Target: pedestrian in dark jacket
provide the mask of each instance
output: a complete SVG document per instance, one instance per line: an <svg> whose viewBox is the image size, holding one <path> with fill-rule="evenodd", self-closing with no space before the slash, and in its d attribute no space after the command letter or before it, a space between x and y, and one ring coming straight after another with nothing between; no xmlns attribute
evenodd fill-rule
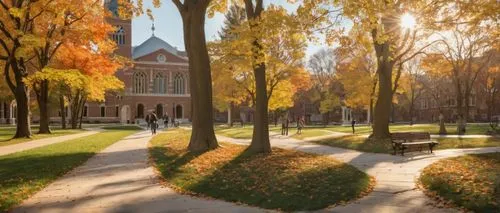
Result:
<svg viewBox="0 0 500 213"><path fill-rule="evenodd" d="M163 120L164 118L164 124L165 128L168 128L169 118L170 117L166 114L165 113Z"/></svg>
<svg viewBox="0 0 500 213"><path fill-rule="evenodd" d="M146 115L145 120L147 124L147 129L151 128L150 127L150 115L148 115L150 114Z"/></svg>
<svg viewBox="0 0 500 213"><path fill-rule="evenodd" d="M155 112L152 112L150 117L151 129L153 135L157 134L156 133L156 129L158 128L158 122L157 124L158 119L157 114L156 116Z"/></svg>

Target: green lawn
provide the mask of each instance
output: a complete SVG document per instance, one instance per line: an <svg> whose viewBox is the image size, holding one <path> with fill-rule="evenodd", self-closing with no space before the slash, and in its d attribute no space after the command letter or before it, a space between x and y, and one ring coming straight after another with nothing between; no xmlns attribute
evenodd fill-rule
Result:
<svg viewBox="0 0 500 213"><path fill-rule="evenodd" d="M439 124L416 124L414 125L390 125L390 131L393 132L415 131L419 131L428 132L432 134L439 134ZM489 129L490 131L490 126L483 124L468 124L466 133L467 135L476 134L486 134ZM352 133L352 128L349 126L330 126L324 129L339 132ZM372 130L370 126L358 126L354 128L356 129L356 134L371 134ZM450 124L446 124L447 134L456 134L456 125Z"/></svg>
<svg viewBox="0 0 500 213"><path fill-rule="evenodd" d="M190 132L186 130L174 130L155 136L151 142L150 152L155 165L165 179L167 184L178 191L199 196L207 196L228 201L241 203L264 208L286 211L313 210L355 199L371 191L374 184L373 178L349 165L331 158L310 154L274 148L272 154L252 154L245 152L246 146L237 145L221 142L221 147L215 150L199 154L186 152Z"/></svg>
<svg viewBox="0 0 500 213"><path fill-rule="evenodd" d="M425 168L422 173L420 179L420 183L426 190L426 194L432 197L440 197L456 206L462 207L475 212L500 212L500 153L488 153L490 154L471 155L441 160Z"/></svg>
<svg viewBox="0 0 500 213"><path fill-rule="evenodd" d="M136 132L136 130L109 130L101 133L60 143L15 153L3 156L0 156L0 211L5 211L18 204L31 195L42 189L53 181L81 164L98 152L123 138Z"/></svg>
<svg viewBox="0 0 500 213"><path fill-rule="evenodd" d="M35 133L39 130L38 129L37 127L32 128L32 134L33 132L32 138L24 138L12 139L15 133L16 129L15 127L1 127L0 130L0 147L3 146L15 144L24 142L32 140L40 139L65 135L79 133L84 131L86 130L78 129L65 129L53 128L52 130L52 134L37 134Z"/></svg>
<svg viewBox="0 0 500 213"><path fill-rule="evenodd" d="M352 133L352 128L349 126L330 126L326 127L320 126L306 126L303 130L303 135L295 135L291 137L302 139L309 137L321 136L331 134L327 131L348 133ZM253 125L248 125L242 128L238 126L230 128L226 126L220 126L216 127L216 134L222 135L228 137L240 139L249 139L252 137ZM438 134L439 130L439 126L436 124L417 124L413 125L390 125L390 132L403 132L407 131L420 132L428 132L432 134ZM470 135L473 134L486 134L490 127L487 125L481 124L468 124L466 134ZM356 134L371 134L372 130L370 126L356 126ZM456 126L452 124L448 124L446 127L449 134L456 134ZM270 131L280 133L281 129L279 124L276 128L274 125L270 125ZM293 134L298 130L294 127L289 128L289 134Z"/></svg>
<svg viewBox="0 0 500 213"><path fill-rule="evenodd" d="M365 152L384 153L391 153L393 152L390 140L384 142L378 141L374 141L362 136L351 135L337 138L332 138L315 141L315 143L337 147L357 150ZM442 138L436 139L440 144L435 147L435 149L467 148L488 147L495 147L500 146L500 138L496 137L492 137L488 138Z"/></svg>

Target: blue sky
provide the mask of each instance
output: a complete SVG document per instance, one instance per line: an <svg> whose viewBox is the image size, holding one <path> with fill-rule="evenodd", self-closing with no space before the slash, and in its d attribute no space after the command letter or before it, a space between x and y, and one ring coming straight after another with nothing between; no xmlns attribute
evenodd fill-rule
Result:
<svg viewBox="0 0 500 213"><path fill-rule="evenodd" d="M159 8L154 8L150 5L150 1L144 1L147 7L152 8L153 13L155 20L155 35L181 50L184 50L184 48L182 21L179 13L176 8L170 0L162 1L162 6ZM134 18L132 22L132 45L138 45L150 37L152 34L151 26L152 22L146 15ZM206 19L206 23L205 28L207 41L209 41L217 39L216 35L222 26L224 18L223 14L217 14L215 17ZM295 10L297 6L286 3L286 0L272 0L274 4L279 4L291 10ZM321 45L316 45L310 44L307 51L307 55L311 55L319 49L322 48ZM270 0L265 0L266 4L268 4Z"/></svg>

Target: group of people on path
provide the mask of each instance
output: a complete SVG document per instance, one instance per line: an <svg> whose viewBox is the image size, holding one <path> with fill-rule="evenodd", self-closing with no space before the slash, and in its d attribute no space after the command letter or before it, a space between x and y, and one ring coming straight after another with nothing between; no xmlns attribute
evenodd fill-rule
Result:
<svg viewBox="0 0 500 213"><path fill-rule="evenodd" d="M281 120L282 122L281 135L285 135L288 136L290 120L289 120L288 116L283 116ZM303 117L297 117L297 121L296 123L297 129L297 133L295 133L300 135L302 132L302 130L305 125L305 121Z"/></svg>
<svg viewBox="0 0 500 213"><path fill-rule="evenodd" d="M159 122L158 124L159 119L155 111L154 111L147 115L146 114L145 120L147 124L147 128L150 129L151 129L152 134L155 135L157 130L159 127ZM163 119L165 129L168 128L170 119L168 115L166 114L165 114L162 119ZM178 123L174 121L172 123L173 128L174 126L178 126Z"/></svg>

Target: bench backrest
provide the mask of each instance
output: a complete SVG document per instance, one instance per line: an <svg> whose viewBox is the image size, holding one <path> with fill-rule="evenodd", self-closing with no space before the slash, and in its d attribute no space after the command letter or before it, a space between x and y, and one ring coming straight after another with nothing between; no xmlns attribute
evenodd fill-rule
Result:
<svg viewBox="0 0 500 213"><path fill-rule="evenodd" d="M398 132L394 133L391 133L391 137L393 141L413 141L430 140L430 134L427 132Z"/></svg>

